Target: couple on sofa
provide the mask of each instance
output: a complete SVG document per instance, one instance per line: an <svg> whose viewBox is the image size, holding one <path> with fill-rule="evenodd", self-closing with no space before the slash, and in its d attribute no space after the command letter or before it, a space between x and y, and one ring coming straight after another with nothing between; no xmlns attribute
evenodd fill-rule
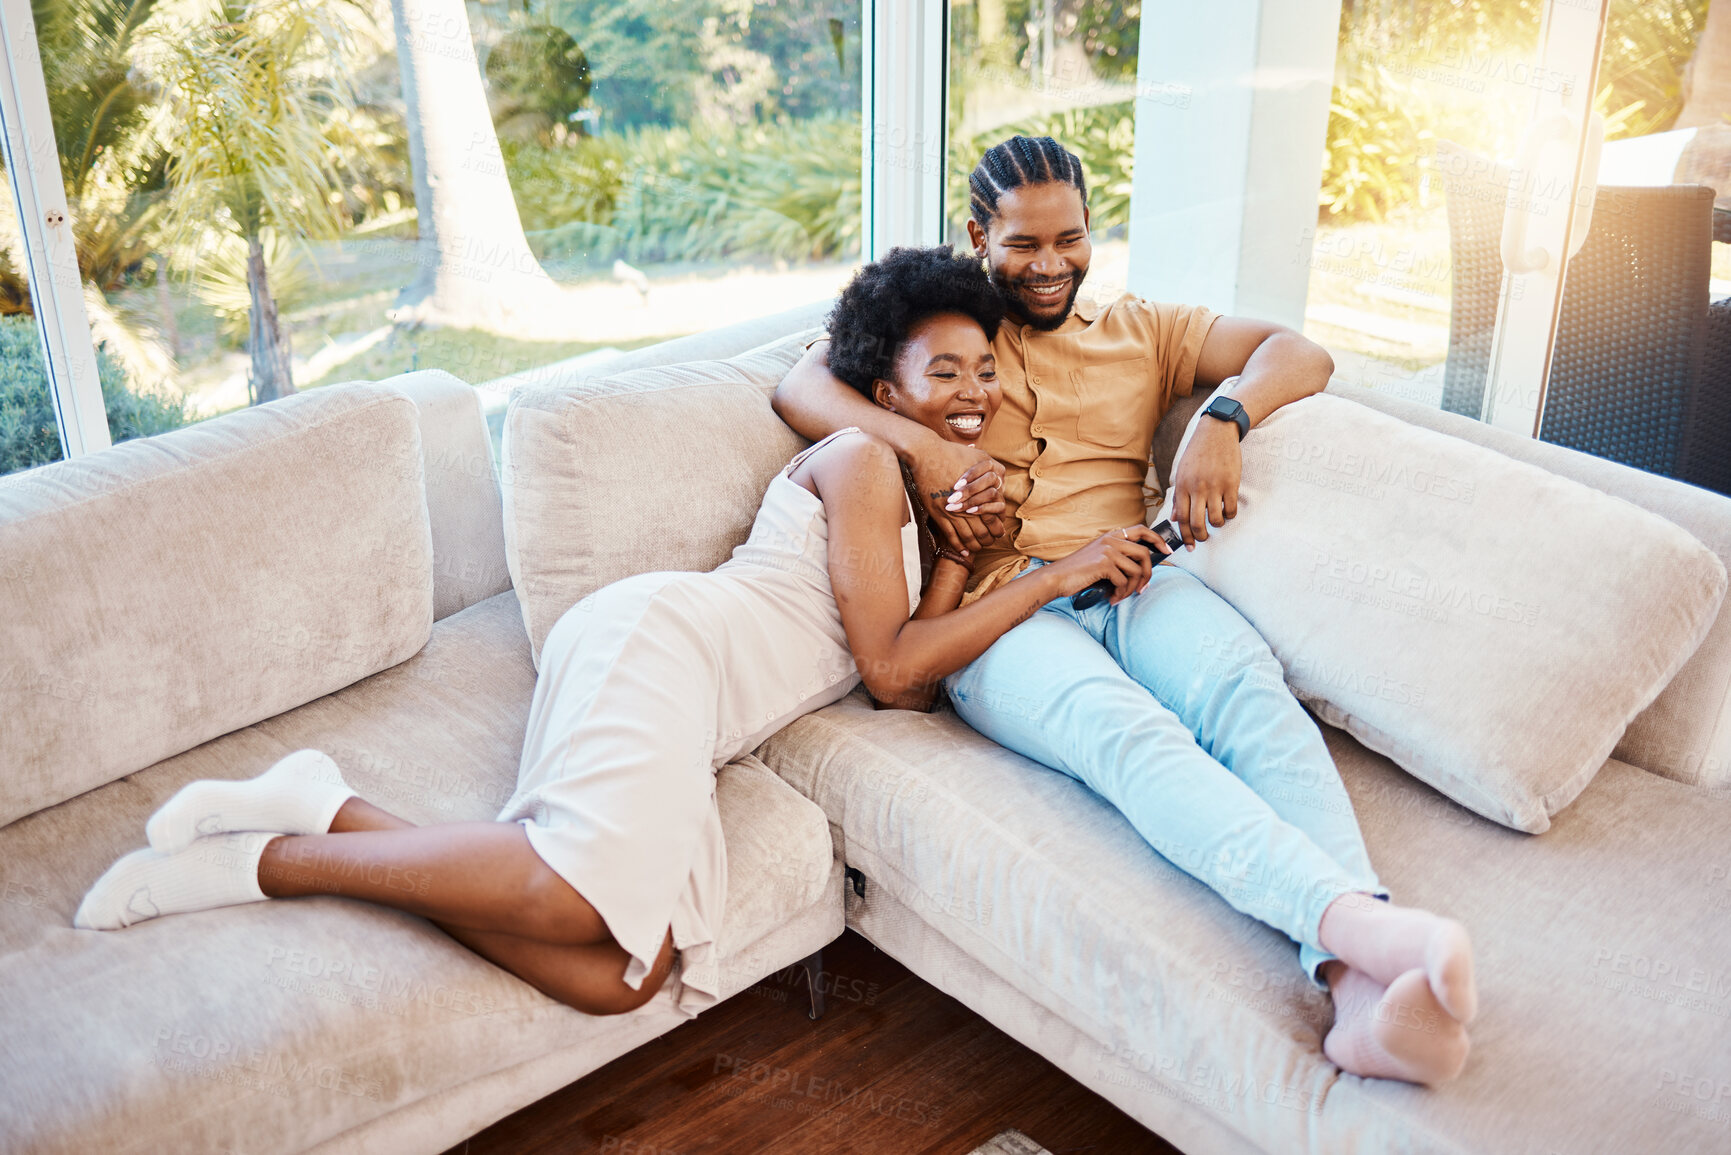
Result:
<svg viewBox="0 0 1731 1155"><path fill-rule="evenodd" d="M714 573L642 573L596 592L565 612L546 641L514 794L496 821L416 827L357 797L325 754L300 750L254 780L193 782L150 818L146 848L123 857L93 886L74 919L80 928L117 929L149 917L282 897L334 893L415 913L557 1000L592 1014L629 1012L655 996L683 954L679 1007L694 1014L718 996L705 985L725 904L725 854L714 796L714 771L792 721L863 685L883 705L925 709L943 689L962 718L988 737L1081 782L1115 805L1153 847L1243 911L1295 939L1302 968L1336 1003L1325 1054L1352 1073L1435 1085L1461 1071L1475 999L1470 944L1457 922L1387 902L1320 732L1289 692L1270 650L1236 611L1185 571L1158 564L1167 547L1144 524L1144 476L1154 430L1175 397L1235 379L1210 406L1173 469L1174 518L1190 548L1235 513L1241 437L1273 409L1323 389L1333 364L1320 348L1279 326L1127 297L1097 308L1075 301L1090 260L1086 185L1078 159L1050 138L1015 137L988 151L970 177L973 254L902 248L860 271L830 315L828 331L777 389L776 412L815 443L770 482L749 540ZM1071 596L1104 579L1114 591L1105 603L1077 610ZM1294 801L1295 774L1319 796Z"/></svg>

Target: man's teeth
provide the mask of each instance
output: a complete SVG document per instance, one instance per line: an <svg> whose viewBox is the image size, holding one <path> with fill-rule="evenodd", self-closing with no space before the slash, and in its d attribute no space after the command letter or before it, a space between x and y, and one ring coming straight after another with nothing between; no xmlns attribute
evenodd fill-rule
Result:
<svg viewBox="0 0 1731 1155"><path fill-rule="evenodd" d="M983 418L979 415L957 415L946 418L947 423L953 428L960 432L967 433L977 433L983 425Z"/></svg>
<svg viewBox="0 0 1731 1155"><path fill-rule="evenodd" d="M1056 297L1066 288L1067 282L1061 282L1053 285L1032 285L1028 286L1030 292L1042 297Z"/></svg>

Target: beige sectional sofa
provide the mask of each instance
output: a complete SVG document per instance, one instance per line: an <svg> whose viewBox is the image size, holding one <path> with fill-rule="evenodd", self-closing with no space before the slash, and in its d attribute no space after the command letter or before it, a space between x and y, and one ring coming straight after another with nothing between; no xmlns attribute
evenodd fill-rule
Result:
<svg viewBox="0 0 1731 1155"><path fill-rule="evenodd" d="M337 899L271 902L156 920L110 934L72 929L82 893L118 855L142 845L145 819L188 780L252 776L302 746L329 751L363 795L416 822L491 819L512 791L535 677L521 608L508 580L498 486L476 391L443 373L421 372L384 383L330 387L0 482L0 848L0 1151L436 1152L681 1023L668 988L633 1015L594 1019L557 1004L460 947L421 920ZM749 757L722 770L717 792L728 849L730 902L721 929L721 986L727 995L812 954L843 931L842 864L821 811Z"/></svg>
<svg viewBox="0 0 1731 1155"><path fill-rule="evenodd" d="M532 645L556 608L627 572L711 566L745 535L759 495L792 439L767 402L818 312L680 345L677 358L727 357L672 369L643 352L603 382L544 376L525 384L505 420L502 503L473 391L438 373L325 390L0 482L0 871L0 1143L5 1150L436 1151L677 1024L667 991L635 1015L597 1020L560 1007L411 918L333 898L275 902L158 920L107 935L70 929L78 898L112 859L142 843L145 817L188 779L250 776L295 747L326 748L365 795L419 822L489 818L511 789L533 682ZM948 713L876 712L857 694L786 729L718 779L730 863L723 983L730 992L823 946L847 924L1185 1150L1196 1152L1687 1152L1731 1149L1731 733L1731 620L1724 619L1582 795L1539 837L1508 831L1461 808L1337 731L1327 730L1378 869L1399 900L1439 908L1465 921L1478 946L1482 1010L1465 1076L1439 1091L1343 1076L1319 1052L1329 1005L1301 979L1290 942L1241 916L1151 851L1116 813L1072 781L989 744ZM1731 560L1731 501L1359 390L1341 395L1573 477L1664 515ZM1169 457L1189 410L1168 417L1156 458ZM864 875L863 894L842 884L843 860ZM536 548L564 533L570 560Z"/></svg>

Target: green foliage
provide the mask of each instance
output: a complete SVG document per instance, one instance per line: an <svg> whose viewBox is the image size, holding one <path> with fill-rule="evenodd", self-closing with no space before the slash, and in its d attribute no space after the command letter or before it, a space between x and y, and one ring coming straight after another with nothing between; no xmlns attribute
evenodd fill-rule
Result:
<svg viewBox="0 0 1731 1155"><path fill-rule="evenodd" d="M333 236L345 222L339 210L343 178L349 174L350 160L363 146L350 130L353 104L349 90L324 62L338 51L344 34L316 15L304 0L215 0L202 19L171 42L165 40L155 70L171 102L177 126L177 146L168 166L171 222L182 237L195 237L210 227L251 238L267 225L306 235Z"/></svg>
<svg viewBox="0 0 1731 1155"><path fill-rule="evenodd" d="M35 320L27 317L0 317L0 475L59 460L61 453ZM190 422L184 401L175 401L154 393L131 390L115 360L99 348L97 364L111 437L117 442L172 430Z"/></svg>
<svg viewBox="0 0 1731 1155"><path fill-rule="evenodd" d="M1380 222L1395 208L1416 200L1421 162L1432 154L1437 136L1401 81L1381 66L1368 66L1354 80L1337 84L1331 104L1328 131L1329 158L1323 181L1321 202L1331 216L1348 220Z"/></svg>
<svg viewBox="0 0 1731 1155"><path fill-rule="evenodd" d="M1607 139L1640 136L1670 129L1683 107L1682 78L1706 20L1709 0L1612 0L1594 107L1607 119Z"/></svg>
<svg viewBox="0 0 1731 1155"><path fill-rule="evenodd" d="M1438 140L1450 140L1486 154L1510 156L1528 119L1534 87L1524 87L1515 77L1532 76L1541 16L1539 0L1464 0L1416 5L1399 0L1348 0L1343 4L1335 89L1331 106L1320 205L1336 221L1381 221L1398 208L1424 203L1423 177ZM1668 130L1681 108L1680 80L1705 20L1708 0L1612 0L1595 106L1606 118L1608 139Z"/></svg>
<svg viewBox="0 0 1731 1155"><path fill-rule="evenodd" d="M247 279L248 246L244 240L232 234L215 236L189 272L195 294L216 313L221 335L233 348L243 346L249 334L252 301ZM294 310L310 296L318 281L317 269L307 255L306 247L286 240L277 230L266 228L260 238L267 271L267 281L280 310Z"/></svg>
<svg viewBox="0 0 1731 1155"><path fill-rule="evenodd" d="M787 259L838 258L858 251L861 186L858 119L820 118L753 127L657 128L578 140L557 148L506 145L503 149L524 227L552 257L582 252L591 260L678 261L750 256Z"/></svg>
<svg viewBox="0 0 1731 1155"><path fill-rule="evenodd" d="M61 171L71 212L78 263L85 281L110 292L149 251L155 189L160 188L164 153L150 132L152 94L147 83L131 67L130 55L158 0L31 0ZM0 316L29 311L29 294L25 274L0 255Z"/></svg>
<svg viewBox="0 0 1731 1155"><path fill-rule="evenodd" d="M1137 77L1138 48L1142 5L1140 0L1081 0L1077 7L1077 26L1081 34L1083 46L1097 75L1104 80L1134 82Z"/></svg>
<svg viewBox="0 0 1731 1155"><path fill-rule="evenodd" d="M611 224L625 235L632 260L701 260L750 253L789 259L831 257L857 250L860 206L859 121L838 118L823 118L769 126L702 131L684 128L640 131L627 144L631 160Z"/></svg>
<svg viewBox="0 0 1731 1155"><path fill-rule="evenodd" d="M610 135L569 140L561 147L548 147L529 142L501 140L501 149L522 223L527 233L543 232L576 222L609 226L626 178L627 158L625 138Z"/></svg>
<svg viewBox="0 0 1731 1155"><path fill-rule="evenodd" d="M652 128L573 141L560 148L508 143L502 147L524 227L546 257L584 256L589 262L692 260L755 256L793 260L847 257L858 251L860 202L859 123L856 119L819 117L808 121L703 130ZM966 215L968 174L984 149L1015 133L1053 136L1079 155L1090 185L1090 206L1096 231L1128 224L1133 163L1134 111L1130 101L1035 118L951 143L948 191L957 229Z"/></svg>
<svg viewBox="0 0 1731 1155"><path fill-rule="evenodd" d="M592 104L601 114L601 128L614 134L645 127L682 125L701 118L707 110L747 96L753 121L849 115L859 108L859 4L845 0L653 0L534 0L521 13L472 10L478 42L498 33L498 26L530 22L558 27L570 35L586 57L593 76Z"/></svg>
<svg viewBox="0 0 1731 1155"><path fill-rule="evenodd" d="M995 128L969 139L951 140L946 191L953 240L965 238L965 221L968 215L968 177L987 149L1014 135L1050 136L1079 156L1089 188L1089 204L1092 229L1097 233L1128 224L1133 171L1134 139L1134 102L1125 102L1070 110Z"/></svg>
<svg viewBox="0 0 1731 1155"><path fill-rule="evenodd" d="M570 116L583 108L592 89L587 57L567 31L551 25L530 25L507 33L487 56L485 71L495 127L500 139L536 139L547 144L553 125L567 123Z"/></svg>
<svg viewBox="0 0 1731 1155"><path fill-rule="evenodd" d="M44 76L50 95L50 110L61 167L70 197L76 202L104 155L126 154L148 124L149 94L130 68L129 55L139 31L152 14L158 0L33 0L32 9L38 32Z"/></svg>
<svg viewBox="0 0 1731 1155"><path fill-rule="evenodd" d="M592 102L602 111L604 126L617 131L631 125L675 123L691 116L693 95L689 81L701 58L699 44L703 16L714 6L707 0L658 0L652 3L635 3L628 0L553 0L536 6L535 19L565 29L582 48L593 74Z"/></svg>

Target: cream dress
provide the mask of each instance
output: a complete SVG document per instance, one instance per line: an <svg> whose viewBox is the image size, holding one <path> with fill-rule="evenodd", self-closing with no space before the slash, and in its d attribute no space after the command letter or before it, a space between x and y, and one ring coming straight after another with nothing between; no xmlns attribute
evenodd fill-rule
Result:
<svg viewBox="0 0 1731 1155"><path fill-rule="evenodd" d="M715 799L715 771L795 719L841 698L860 682L827 571L827 515L820 499L788 476L795 465L850 429L838 432L796 457L769 485L748 541L713 573L646 573L611 584L576 604L561 617L545 640L515 792L498 817L522 822L539 856L593 905L631 958L624 979L633 989L641 986L670 928L681 959L677 1007L691 1016L717 1001L718 963L714 951L726 904L726 854ZM901 569L911 614L921 591L917 526L911 509L901 537Z"/></svg>

